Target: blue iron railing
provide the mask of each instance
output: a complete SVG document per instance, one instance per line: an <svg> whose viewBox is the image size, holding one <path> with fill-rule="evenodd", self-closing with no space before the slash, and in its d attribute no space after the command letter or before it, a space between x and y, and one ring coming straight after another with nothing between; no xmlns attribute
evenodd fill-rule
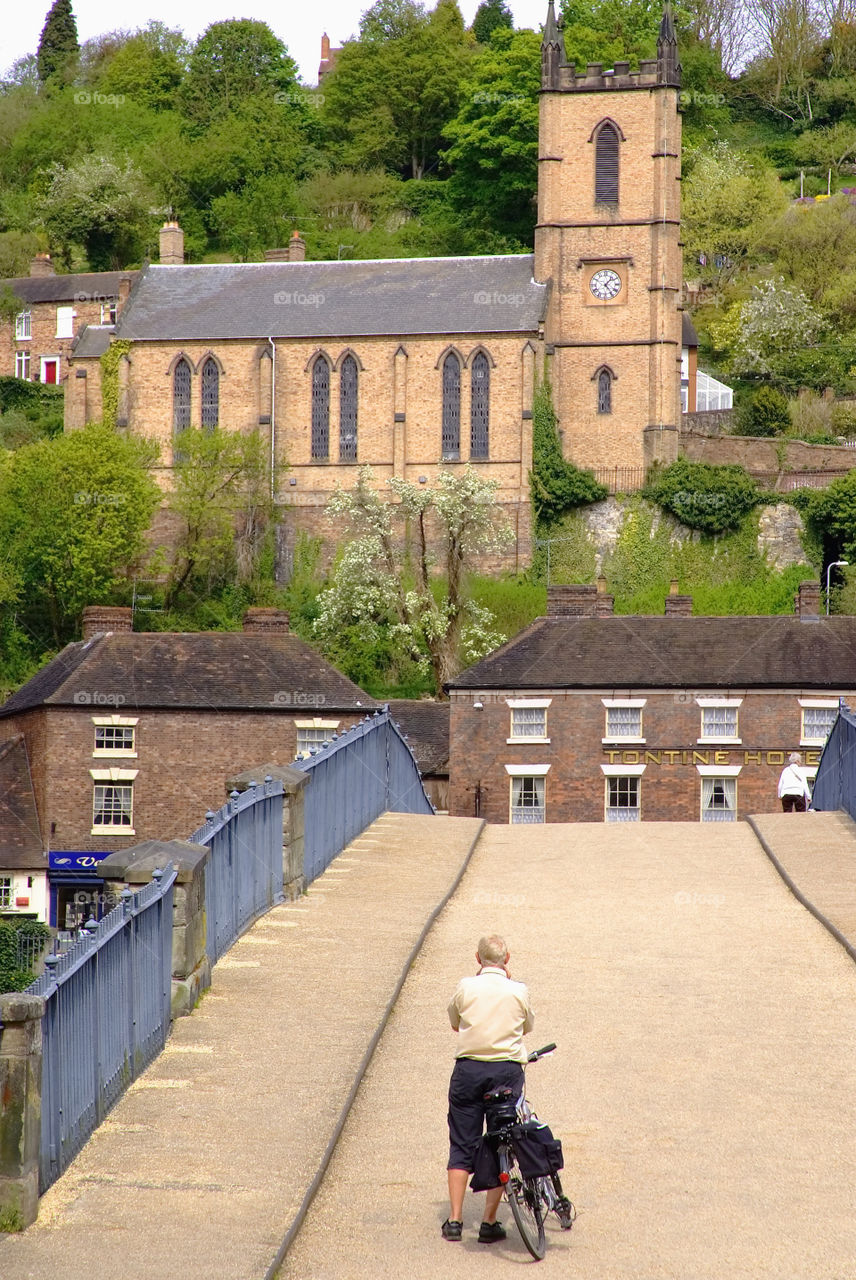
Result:
<svg viewBox="0 0 856 1280"><path fill-rule="evenodd" d="M856 820L856 717L842 699L839 706L839 714L832 728L822 754L812 792L811 809L816 810L845 810Z"/></svg>
<svg viewBox="0 0 856 1280"><path fill-rule="evenodd" d="M208 957L212 967L253 920L283 900L283 784L268 777L261 784L253 783L244 793L232 792L230 799L217 813L208 812L205 824L190 837L192 842L208 846L210 850L205 879L205 902Z"/></svg>
<svg viewBox="0 0 856 1280"><path fill-rule="evenodd" d="M349 729L306 757L295 761L295 766L311 774L311 784L304 790L304 875L307 883L316 878L340 852L382 813L387 811L433 814L434 809L424 790L415 757L386 708Z"/></svg>
<svg viewBox="0 0 856 1280"><path fill-rule="evenodd" d="M87 934L63 954L46 957L44 973L26 990L45 999L42 1033L40 1192L44 1192L69 1164L127 1086L164 1047L170 1023L173 893L176 872L171 864L139 892L123 891L121 903L99 922L87 927Z"/></svg>

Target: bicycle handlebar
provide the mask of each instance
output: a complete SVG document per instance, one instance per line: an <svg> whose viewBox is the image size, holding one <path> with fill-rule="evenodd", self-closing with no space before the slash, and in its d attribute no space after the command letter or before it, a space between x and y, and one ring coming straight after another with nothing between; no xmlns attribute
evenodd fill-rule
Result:
<svg viewBox="0 0 856 1280"><path fill-rule="evenodd" d="M527 1063L532 1063L549 1054L556 1050L557 1046L555 1043L551 1043L529 1054L527 1058Z"/></svg>

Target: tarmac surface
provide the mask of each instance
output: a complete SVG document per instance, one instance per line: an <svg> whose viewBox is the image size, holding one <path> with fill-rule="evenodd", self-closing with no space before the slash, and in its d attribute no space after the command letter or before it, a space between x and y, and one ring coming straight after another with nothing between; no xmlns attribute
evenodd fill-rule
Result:
<svg viewBox="0 0 856 1280"><path fill-rule="evenodd" d="M856 1272L856 1057L856 967L848 954L789 891L747 824L651 824L485 827L457 890L431 929L407 977L358 1093L326 1175L279 1273L282 1280L373 1280L380 1277L487 1275L528 1266L580 1280L852 1280ZM385 815L345 852L303 900L269 912L215 967L213 986L193 1015L177 1022L166 1050L116 1107L68 1171L42 1199L38 1223L19 1236L0 1237L2 1280L263 1280L270 1270L336 1126L364 1055L424 926L456 880L482 827L477 820ZM558 1052L529 1069L529 1097L565 1143L565 1185L580 1215L570 1234L551 1226L546 1260L530 1260L503 1206L509 1240L489 1247L475 1243L483 1198L467 1194L464 1243L445 1243L446 1092L455 1044L444 1010L460 974L471 971L478 934L498 929L510 940L512 974L529 982L537 1017L529 1048L556 1039ZM808 898L815 893L841 929L856 924L856 826L837 814L759 818L759 830Z"/></svg>

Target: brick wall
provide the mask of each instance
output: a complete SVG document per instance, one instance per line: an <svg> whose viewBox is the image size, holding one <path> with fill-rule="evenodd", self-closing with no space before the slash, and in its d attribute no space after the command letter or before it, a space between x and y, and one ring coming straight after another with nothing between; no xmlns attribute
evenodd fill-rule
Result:
<svg viewBox="0 0 856 1280"><path fill-rule="evenodd" d="M10 376L15 375L15 352L30 351L30 380L41 381L40 357L59 357L57 385L66 380L68 373L68 360L74 338L57 338L57 307L74 306L74 334L78 333L84 324L102 324L101 300L82 300L23 304L22 310L31 312L31 338L15 340L15 319L0 323L0 374Z"/></svg>
<svg viewBox="0 0 856 1280"><path fill-rule="evenodd" d="M842 473L856 466L856 449L844 446L807 444L800 441L771 438L728 436L711 436L686 431L680 435L681 451L689 460L717 464L739 464L751 472L771 472L797 470L826 470ZM784 464L779 460L784 447Z"/></svg>
<svg viewBox="0 0 856 1280"><path fill-rule="evenodd" d="M806 768L818 765L821 747L800 746L801 714L798 697L831 697L826 692L746 692L738 712L740 745L700 744L701 715L694 693L633 693L647 699L643 712L644 743L604 743L606 717L602 697L619 696L608 690L595 693L554 693L547 714L548 743L510 743L510 712L503 694L451 694L449 812L459 816L473 815L478 791L481 816L494 823L509 822L510 780L504 765L550 764L546 780L546 817L549 822L603 822L606 784L600 765L647 765L641 779L642 818L651 821L700 821L701 779L696 766L742 766L737 781L738 819L752 813L781 811L776 782L790 751L802 751ZM507 696L541 696L536 692L519 690ZM852 692L843 690L840 695L850 700Z"/></svg>
<svg viewBox="0 0 856 1280"><path fill-rule="evenodd" d="M206 810L219 808L226 800L225 778L265 761L285 765L292 763L296 749L296 721L317 717L339 721L340 730L359 722L360 715L317 708L271 712L139 711L123 706L120 714L138 718L135 757L94 755L93 714L111 714L115 706L78 708L41 708L0 722L0 741L21 731L26 739L44 840L52 850L111 851L147 839L184 839L203 822ZM89 769L138 769L134 785L134 836L92 835L93 782Z"/></svg>

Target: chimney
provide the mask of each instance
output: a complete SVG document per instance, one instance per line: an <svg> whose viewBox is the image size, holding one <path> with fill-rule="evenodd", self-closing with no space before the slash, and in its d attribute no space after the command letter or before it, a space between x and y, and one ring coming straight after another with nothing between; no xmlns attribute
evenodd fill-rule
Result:
<svg viewBox="0 0 856 1280"><path fill-rule="evenodd" d="M679 586L677 578L670 581L669 593L665 601L665 616L680 617L691 617L693 596L679 594Z"/></svg>
<svg viewBox="0 0 856 1280"><path fill-rule="evenodd" d="M289 613L278 608L262 607L250 607L245 612L242 622L243 632L252 634L283 635L289 633Z"/></svg>
<svg viewBox="0 0 856 1280"><path fill-rule="evenodd" d="M116 607L96 605L85 607L83 611L82 628L84 642L89 640L99 633L133 632L133 610L129 607Z"/></svg>
<svg viewBox="0 0 856 1280"><path fill-rule="evenodd" d="M601 575L597 578L596 587L595 610L595 616L600 617L607 617L614 615L614 596L607 593L607 581L605 576Z"/></svg>
<svg viewBox="0 0 856 1280"><path fill-rule="evenodd" d="M288 246L288 260L292 262L304 261L306 256L306 243L300 235L299 231L294 230Z"/></svg>
<svg viewBox="0 0 856 1280"><path fill-rule="evenodd" d="M326 32L322 34L321 41L321 61L322 63L329 60L330 50L330 42L328 34Z"/></svg>
<svg viewBox="0 0 856 1280"><path fill-rule="evenodd" d="M821 613L821 588L819 582L813 581L806 581L799 584L798 591L794 598L794 613L800 617L819 617Z"/></svg>
<svg viewBox="0 0 856 1280"><path fill-rule="evenodd" d="M184 233L177 221L167 221L159 231L159 262L163 265L184 265Z"/></svg>
<svg viewBox="0 0 856 1280"><path fill-rule="evenodd" d="M595 586L579 584L550 586L547 589L547 617L597 617L597 606L598 592Z"/></svg>
<svg viewBox="0 0 856 1280"><path fill-rule="evenodd" d="M290 260L288 248L275 248L265 250L265 260L268 262L286 262Z"/></svg>
<svg viewBox="0 0 856 1280"><path fill-rule="evenodd" d="M118 289L117 310L117 318L129 296L132 285L132 278L130 274L126 273L120 277Z"/></svg>
<svg viewBox="0 0 856 1280"><path fill-rule="evenodd" d="M30 277L45 277L55 275L55 270L49 253L37 253L30 262L29 273Z"/></svg>

